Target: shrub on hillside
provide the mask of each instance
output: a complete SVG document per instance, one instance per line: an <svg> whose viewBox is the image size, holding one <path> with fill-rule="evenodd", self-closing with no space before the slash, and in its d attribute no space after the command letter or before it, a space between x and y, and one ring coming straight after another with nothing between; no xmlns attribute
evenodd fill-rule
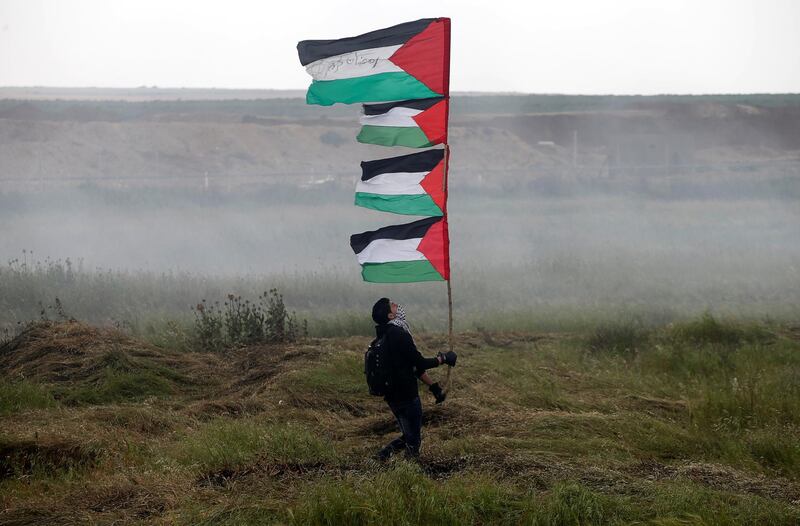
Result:
<svg viewBox="0 0 800 526"><path fill-rule="evenodd" d="M226 348L264 343L275 343L294 342L302 335L307 335L307 323L304 319L301 328L298 324L296 315L287 311L281 294L275 288L261 294L255 302L230 294L221 307L218 301L211 306L204 300L195 307L195 336L198 346L205 351L218 352Z"/></svg>
<svg viewBox="0 0 800 526"><path fill-rule="evenodd" d="M633 356L645 346L649 339L649 332L635 324L631 323L617 323L613 324L603 325L597 327L589 338L588 343L588 348L593 352L604 352L618 354L626 356Z"/></svg>
<svg viewBox="0 0 800 526"><path fill-rule="evenodd" d="M718 320L711 313L707 312L697 320L675 325L669 331L670 338L677 343L687 343L699 345L706 344L713 344L727 346L736 346L746 342L759 342L764 343L773 340L774 336L762 326L751 326Z"/></svg>

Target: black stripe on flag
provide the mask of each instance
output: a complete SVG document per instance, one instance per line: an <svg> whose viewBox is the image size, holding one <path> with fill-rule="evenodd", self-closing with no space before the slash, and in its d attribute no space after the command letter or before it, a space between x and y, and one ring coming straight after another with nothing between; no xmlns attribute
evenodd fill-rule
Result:
<svg viewBox="0 0 800 526"><path fill-rule="evenodd" d="M362 173L361 180L366 181L378 175L386 173L418 173L429 172L435 168L442 160L444 156L444 149L431 149L417 153L395 157L361 162Z"/></svg>
<svg viewBox="0 0 800 526"><path fill-rule="evenodd" d="M361 50L403 44L428 27L436 18L428 18L399 24L394 26L366 33L358 36L331 40L305 40L298 43L297 48L300 61L303 66L320 59Z"/></svg>
<svg viewBox="0 0 800 526"><path fill-rule="evenodd" d="M422 238L427 232L432 225L442 220L442 217L432 217L405 224L387 226L374 231L370 231L351 235L350 240L351 247L357 255L368 246L370 242L379 239L387 239L402 240L407 239Z"/></svg>
<svg viewBox="0 0 800 526"><path fill-rule="evenodd" d="M437 103L441 101L444 97L435 97L431 98L410 100L377 104L363 104L363 115L379 115L384 114L396 107L403 107L421 110L426 110L433 106Z"/></svg>

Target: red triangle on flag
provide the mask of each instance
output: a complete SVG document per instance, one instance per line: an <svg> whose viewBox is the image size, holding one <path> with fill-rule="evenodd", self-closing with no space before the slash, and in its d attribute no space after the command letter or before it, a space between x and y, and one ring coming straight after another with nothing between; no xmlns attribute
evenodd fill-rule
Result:
<svg viewBox="0 0 800 526"><path fill-rule="evenodd" d="M414 120L429 140L431 145L433 145L447 142L447 108L448 100L444 99L434 105L413 117Z"/></svg>
<svg viewBox="0 0 800 526"><path fill-rule="evenodd" d="M434 203L444 212L445 208L445 193L443 185L444 183L444 161L441 161L421 180L420 185L431 197Z"/></svg>
<svg viewBox="0 0 800 526"><path fill-rule="evenodd" d="M440 274L445 280L449 280L450 265L449 264L449 234L446 216L439 221L435 223L431 226L423 237L417 248Z"/></svg>
<svg viewBox="0 0 800 526"><path fill-rule="evenodd" d="M434 92L445 96L449 95L449 57L450 35L450 18L441 18L432 22L422 31L410 39L389 58L390 61L427 86Z"/></svg>

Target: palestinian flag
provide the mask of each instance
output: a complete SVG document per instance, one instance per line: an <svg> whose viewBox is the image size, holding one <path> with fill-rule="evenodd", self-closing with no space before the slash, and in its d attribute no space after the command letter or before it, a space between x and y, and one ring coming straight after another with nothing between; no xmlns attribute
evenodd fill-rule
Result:
<svg viewBox="0 0 800 526"><path fill-rule="evenodd" d="M430 18L405 23L353 37L335 40L307 40L299 42L297 46L300 61L313 79L306 98L308 104L330 105L337 103L375 102L425 98L449 95L450 18Z"/></svg>
<svg viewBox="0 0 800 526"><path fill-rule="evenodd" d="M441 149L433 149L398 157L361 162L362 176L356 187L355 204L367 208L400 214L426 216L440 216L444 214L446 197L444 189L444 161L445 151Z"/></svg>
<svg viewBox="0 0 800 526"><path fill-rule="evenodd" d="M352 235L350 239L351 246L362 266L362 276L365 281L371 282L394 283L428 281L441 281L449 279L449 242L447 221L444 217L432 217L405 224L389 226L372 231Z"/></svg>
<svg viewBox="0 0 800 526"><path fill-rule="evenodd" d="M426 99L367 105L363 105L363 114L360 120L362 127L357 137L358 142L387 146L403 146L413 148L423 148L446 142L447 134L448 100L440 97Z"/></svg>

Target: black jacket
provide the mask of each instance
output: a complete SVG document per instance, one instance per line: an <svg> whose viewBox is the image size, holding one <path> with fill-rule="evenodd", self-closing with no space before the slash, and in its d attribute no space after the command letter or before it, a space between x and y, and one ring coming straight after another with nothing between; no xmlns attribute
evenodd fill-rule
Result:
<svg viewBox="0 0 800 526"><path fill-rule="evenodd" d="M439 363L437 358L424 358L415 346L412 336L402 328L392 324L375 325L377 338L385 337L386 354L391 372L389 390L385 396L385 400L391 402L410 401L418 396L418 378L428 369L438 367Z"/></svg>

